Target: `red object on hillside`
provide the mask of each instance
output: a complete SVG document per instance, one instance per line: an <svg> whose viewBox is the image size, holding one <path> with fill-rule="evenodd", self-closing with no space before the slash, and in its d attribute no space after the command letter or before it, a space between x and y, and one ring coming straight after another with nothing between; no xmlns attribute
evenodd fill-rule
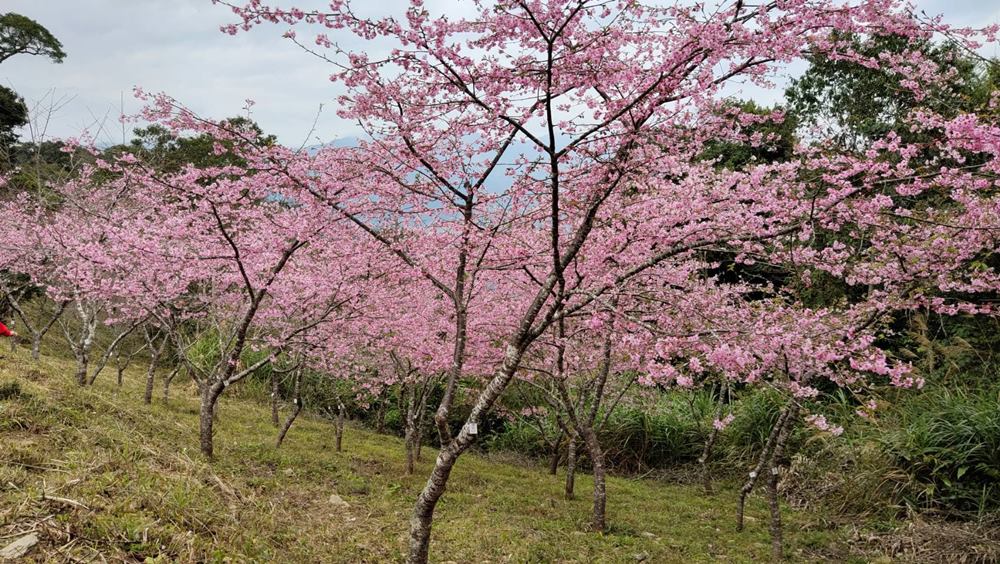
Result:
<svg viewBox="0 0 1000 564"><path fill-rule="evenodd" d="M7 337L12 337L13 335L12 331L2 323L0 323L0 336Z"/></svg>

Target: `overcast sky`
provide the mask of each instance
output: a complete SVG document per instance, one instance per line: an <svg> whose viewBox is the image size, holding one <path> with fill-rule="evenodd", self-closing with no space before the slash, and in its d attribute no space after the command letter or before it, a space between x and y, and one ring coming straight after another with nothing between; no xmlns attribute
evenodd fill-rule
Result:
<svg viewBox="0 0 1000 564"><path fill-rule="evenodd" d="M281 35L287 26L266 25L233 37L221 33L218 26L234 21L229 9L206 0L0 0L0 12L12 11L31 17L49 29L63 44L68 56L62 65L38 57L18 56L0 65L0 80L23 95L28 103L48 107L57 101L60 106L45 129L48 136L75 136L88 129L102 144L122 141L122 130L117 118L123 102L126 114L139 108L130 91L137 85L150 92L164 91L201 114L217 118L241 114L246 99L254 99L253 116L267 132L277 134L281 142L291 145L324 142L357 134L353 126L336 118L334 101L337 91L329 81L330 65L305 54ZM931 14L944 13L947 22L958 25L985 25L1000 21L1000 3L996 0L916 0L917 7ZM405 0L368 0L357 3L373 10L398 13ZM427 3L450 7L450 11L468 11L455 0L438 0ZM300 7L323 6L320 0L301 0L293 3ZM323 108L315 131L309 135L321 104ZM985 54L1000 55L995 46Z"/></svg>

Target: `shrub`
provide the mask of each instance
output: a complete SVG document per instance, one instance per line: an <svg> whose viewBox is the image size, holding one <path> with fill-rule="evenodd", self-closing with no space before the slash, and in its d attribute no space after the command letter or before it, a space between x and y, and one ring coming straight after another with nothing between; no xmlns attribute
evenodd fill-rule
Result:
<svg viewBox="0 0 1000 564"><path fill-rule="evenodd" d="M1000 402L997 388L980 391L935 387L908 398L893 411L893 421L886 421L885 429L879 435L883 449L897 467L907 475L910 483L905 501L916 506L962 512L1000 509Z"/></svg>

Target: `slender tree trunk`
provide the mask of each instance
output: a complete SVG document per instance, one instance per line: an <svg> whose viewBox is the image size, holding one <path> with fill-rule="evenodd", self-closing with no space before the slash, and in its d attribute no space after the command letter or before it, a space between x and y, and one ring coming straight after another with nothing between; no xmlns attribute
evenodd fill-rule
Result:
<svg viewBox="0 0 1000 564"><path fill-rule="evenodd" d="M455 389L458 381L461 377L466 353L468 316L465 292L465 288L467 280L467 266L469 243L469 230L473 222L473 210L474 202L473 198L466 198L463 208L463 217L465 224L459 249L458 260L452 297L455 310L455 337L452 364L448 374L442 399L435 413L434 420L438 431L440 443L442 447L451 442L452 438L448 423L450 408L454 400Z"/></svg>
<svg viewBox="0 0 1000 564"><path fill-rule="evenodd" d="M432 383L432 378L428 377L422 385L419 409L417 413L417 421L415 431L415 460L421 461L421 454L424 432L427 407L427 402L430 395L430 390Z"/></svg>
<svg viewBox="0 0 1000 564"><path fill-rule="evenodd" d="M271 413L272 425L277 428L280 423L279 416L279 380L277 372L273 370L271 372L271 393L270 397L271 401Z"/></svg>
<svg viewBox="0 0 1000 564"><path fill-rule="evenodd" d="M96 320L97 314L91 311L78 300L74 303L82 326L77 340L75 339L66 325L61 323L64 334L77 362L77 368L75 378L78 386L86 386L89 367L90 354L96 330Z"/></svg>
<svg viewBox="0 0 1000 564"><path fill-rule="evenodd" d="M789 414L784 421L776 441L771 459L771 465L767 488L768 502L771 517L770 528L772 547L772 559L778 561L783 559L783 533L778 492L778 485L780 477L781 467L787 440L796 421L798 406L794 403L789 409Z"/></svg>
<svg viewBox="0 0 1000 564"><path fill-rule="evenodd" d="M280 448L281 445L287 433L302 410L302 403L300 398L295 398L293 401L294 405L294 409L285 422L280 431L277 438L275 448Z"/></svg>
<svg viewBox="0 0 1000 564"><path fill-rule="evenodd" d="M170 386L174 378L178 373L181 367L176 367L170 371L163 380L163 400L165 404L169 402L169 392Z"/></svg>
<svg viewBox="0 0 1000 564"><path fill-rule="evenodd" d="M703 488L706 495L713 495L713 487L710 466L710 459L720 431L713 425L709 435L706 441L701 455L698 460L701 469L701 473Z"/></svg>
<svg viewBox="0 0 1000 564"><path fill-rule="evenodd" d="M121 352L120 350L116 352L115 362L116 372L116 385L119 390L122 388L123 384L124 372L127 367L129 363L127 359L123 365L122 360Z"/></svg>
<svg viewBox="0 0 1000 564"><path fill-rule="evenodd" d="M407 387L406 395L407 401L406 400L405 423L404 438L406 453L406 471L407 475L412 475L414 471L415 453L416 416L417 404L416 390L418 385L415 381L404 385Z"/></svg>
<svg viewBox="0 0 1000 564"><path fill-rule="evenodd" d="M155 337L151 332L150 326L146 326L143 330L143 334L149 351L149 362L147 368L143 401L145 405L150 405L152 400L156 365L160 355L165 349L166 344L169 339L165 336L162 344L159 348L155 346Z"/></svg>
<svg viewBox="0 0 1000 564"><path fill-rule="evenodd" d="M769 459L780 432L789 414L790 407L785 407L782 411L771 432L761 452L757 463L748 475L747 480L741 488L737 508L737 524L736 529L738 532L743 530L744 524L745 500L755 486Z"/></svg>
<svg viewBox="0 0 1000 564"><path fill-rule="evenodd" d="M605 336L602 346L602 362L595 381L594 396L587 413L580 415L575 407L564 377L563 351L561 347L557 354L557 376L555 383L565 410L576 435L582 439L590 457L593 473L593 499L591 527L594 531L603 532L606 528L606 480L604 464L604 453L594 426L599 410L607 380L610 373L611 359L611 324L609 323L605 332ZM560 322L558 336L563 337L563 327ZM616 302L612 302L613 308Z"/></svg>
<svg viewBox="0 0 1000 564"><path fill-rule="evenodd" d="M559 463L561 458L561 447L564 433L561 431L552 447L552 453L549 466L549 474L554 476L557 475Z"/></svg>
<svg viewBox="0 0 1000 564"><path fill-rule="evenodd" d="M155 368L155 360L151 360L149 365L147 368L143 401L145 405L151 405L154 388Z"/></svg>
<svg viewBox="0 0 1000 564"><path fill-rule="evenodd" d="M106 350L101 356L93 373L86 382L87 385L93 385L97 379L98 375L102 372L113 355L116 354L123 341L138 327L141 322L136 322L118 334Z"/></svg>
<svg viewBox="0 0 1000 564"><path fill-rule="evenodd" d="M32 335L31 356L34 361L40 361L40 351L41 343L43 335L37 333Z"/></svg>
<svg viewBox="0 0 1000 564"><path fill-rule="evenodd" d="M64 300L58 303L56 310L44 325L40 326L35 326L25 314L10 288L2 281L0 281L0 288L7 294L10 307L12 308L24 326L27 332L31 334L31 353L32 359L36 362L40 360L40 352L41 342L43 338L54 325L59 321L71 302L71 300ZM13 351L14 343L12 340L11 345Z"/></svg>
<svg viewBox="0 0 1000 564"><path fill-rule="evenodd" d="M75 378L78 386L83 387L87 386L87 377L89 370L89 352L85 351L77 351L76 358L77 364Z"/></svg>
<svg viewBox="0 0 1000 564"><path fill-rule="evenodd" d="M405 432L406 463L406 474L411 476L414 472L415 460L415 448L413 442L413 431L408 426Z"/></svg>
<svg viewBox="0 0 1000 564"><path fill-rule="evenodd" d="M214 415L216 403L224 388L221 382L210 383L206 382L202 390L202 396L200 410L200 449L203 455L208 459L212 459L214 454L213 443L213 433Z"/></svg>
<svg viewBox="0 0 1000 564"><path fill-rule="evenodd" d="M577 456L577 435L572 432L568 440L567 451L567 471L565 483L565 498L571 500L575 498L575 475Z"/></svg>
<svg viewBox="0 0 1000 564"><path fill-rule="evenodd" d="M481 419L492 407L514 376L525 350L527 339L518 336L518 346L508 345L501 367L490 381L480 393L465 423L457 436L440 450L433 469L424 488L418 497L410 523L410 541L407 561L411 564L422 564L428 561L429 547L433 516L436 505L445 490L448 478L457 460L472 444L478 435L478 425Z"/></svg>
<svg viewBox="0 0 1000 564"><path fill-rule="evenodd" d="M593 429L588 425L582 425L580 432L588 451L591 460L594 484L593 491L593 503L591 529L597 532L603 532L606 528L606 480L604 464L604 454L597 436Z"/></svg>
<svg viewBox="0 0 1000 564"><path fill-rule="evenodd" d="M165 352L169 342L169 337L165 335L159 347L155 346L155 335L151 335L147 327L144 332L150 356L149 362L147 369L144 396L144 404L151 405L154 386L155 371L159 360ZM170 385L165 379L164 383L166 399L166 388ZM175 368L169 377L172 378L177 369Z"/></svg>
<svg viewBox="0 0 1000 564"><path fill-rule="evenodd" d="M277 438L275 448L279 448L292 425L300 413L303 407L303 402L301 396L301 391L302 369L300 368L295 370L294 381L293 396L294 408L292 412L281 429Z"/></svg>
<svg viewBox="0 0 1000 564"><path fill-rule="evenodd" d="M703 449L702 455L699 457L698 461L701 468L703 487L706 495L713 495L713 489L710 462L714 447L720 433L720 429L715 426L715 421L721 420L724 409L724 405L726 396L726 385L724 384L720 387L718 405L710 432Z"/></svg>
<svg viewBox="0 0 1000 564"><path fill-rule="evenodd" d="M342 442L344 430L345 414L346 409L344 404L338 400L338 412L336 426L336 452L342 452Z"/></svg>

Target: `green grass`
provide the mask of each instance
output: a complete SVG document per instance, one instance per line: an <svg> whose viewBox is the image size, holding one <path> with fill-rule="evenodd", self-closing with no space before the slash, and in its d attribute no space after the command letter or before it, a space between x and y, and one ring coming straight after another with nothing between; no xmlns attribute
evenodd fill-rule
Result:
<svg viewBox="0 0 1000 564"><path fill-rule="evenodd" d="M12 355L4 349L0 365L0 383L19 382L21 390L0 402L0 547L20 533L34 530L43 540L29 556L37 560L182 561L382 562L403 560L410 509L429 472L435 452L428 448L415 476L405 476L403 441L351 425L345 432L345 452L335 453L333 426L308 414L296 422L280 451L273 448L275 434L266 406L231 395L222 397L214 463L203 461L197 450L197 396L189 383L176 383L170 404L141 405L141 366L129 370L123 390L115 390L113 372L103 375L94 388L78 389L72 382L72 361L45 356L36 366L23 349ZM542 466L505 456L468 454L459 461L437 510L431 549L431 561L556 562L636 562L639 554L648 562L759 561L769 557L766 509L760 498L751 499L747 531L733 532L734 485L720 483L717 495L705 496L698 486L612 477L608 482L610 532L603 534L588 533L590 476L579 475L577 500L567 501L561 496L563 475L550 477ZM844 544L840 533L826 529L820 516L786 509L787 551L793 560L840 559ZM351 505L340 509L328 501L335 492Z"/></svg>

